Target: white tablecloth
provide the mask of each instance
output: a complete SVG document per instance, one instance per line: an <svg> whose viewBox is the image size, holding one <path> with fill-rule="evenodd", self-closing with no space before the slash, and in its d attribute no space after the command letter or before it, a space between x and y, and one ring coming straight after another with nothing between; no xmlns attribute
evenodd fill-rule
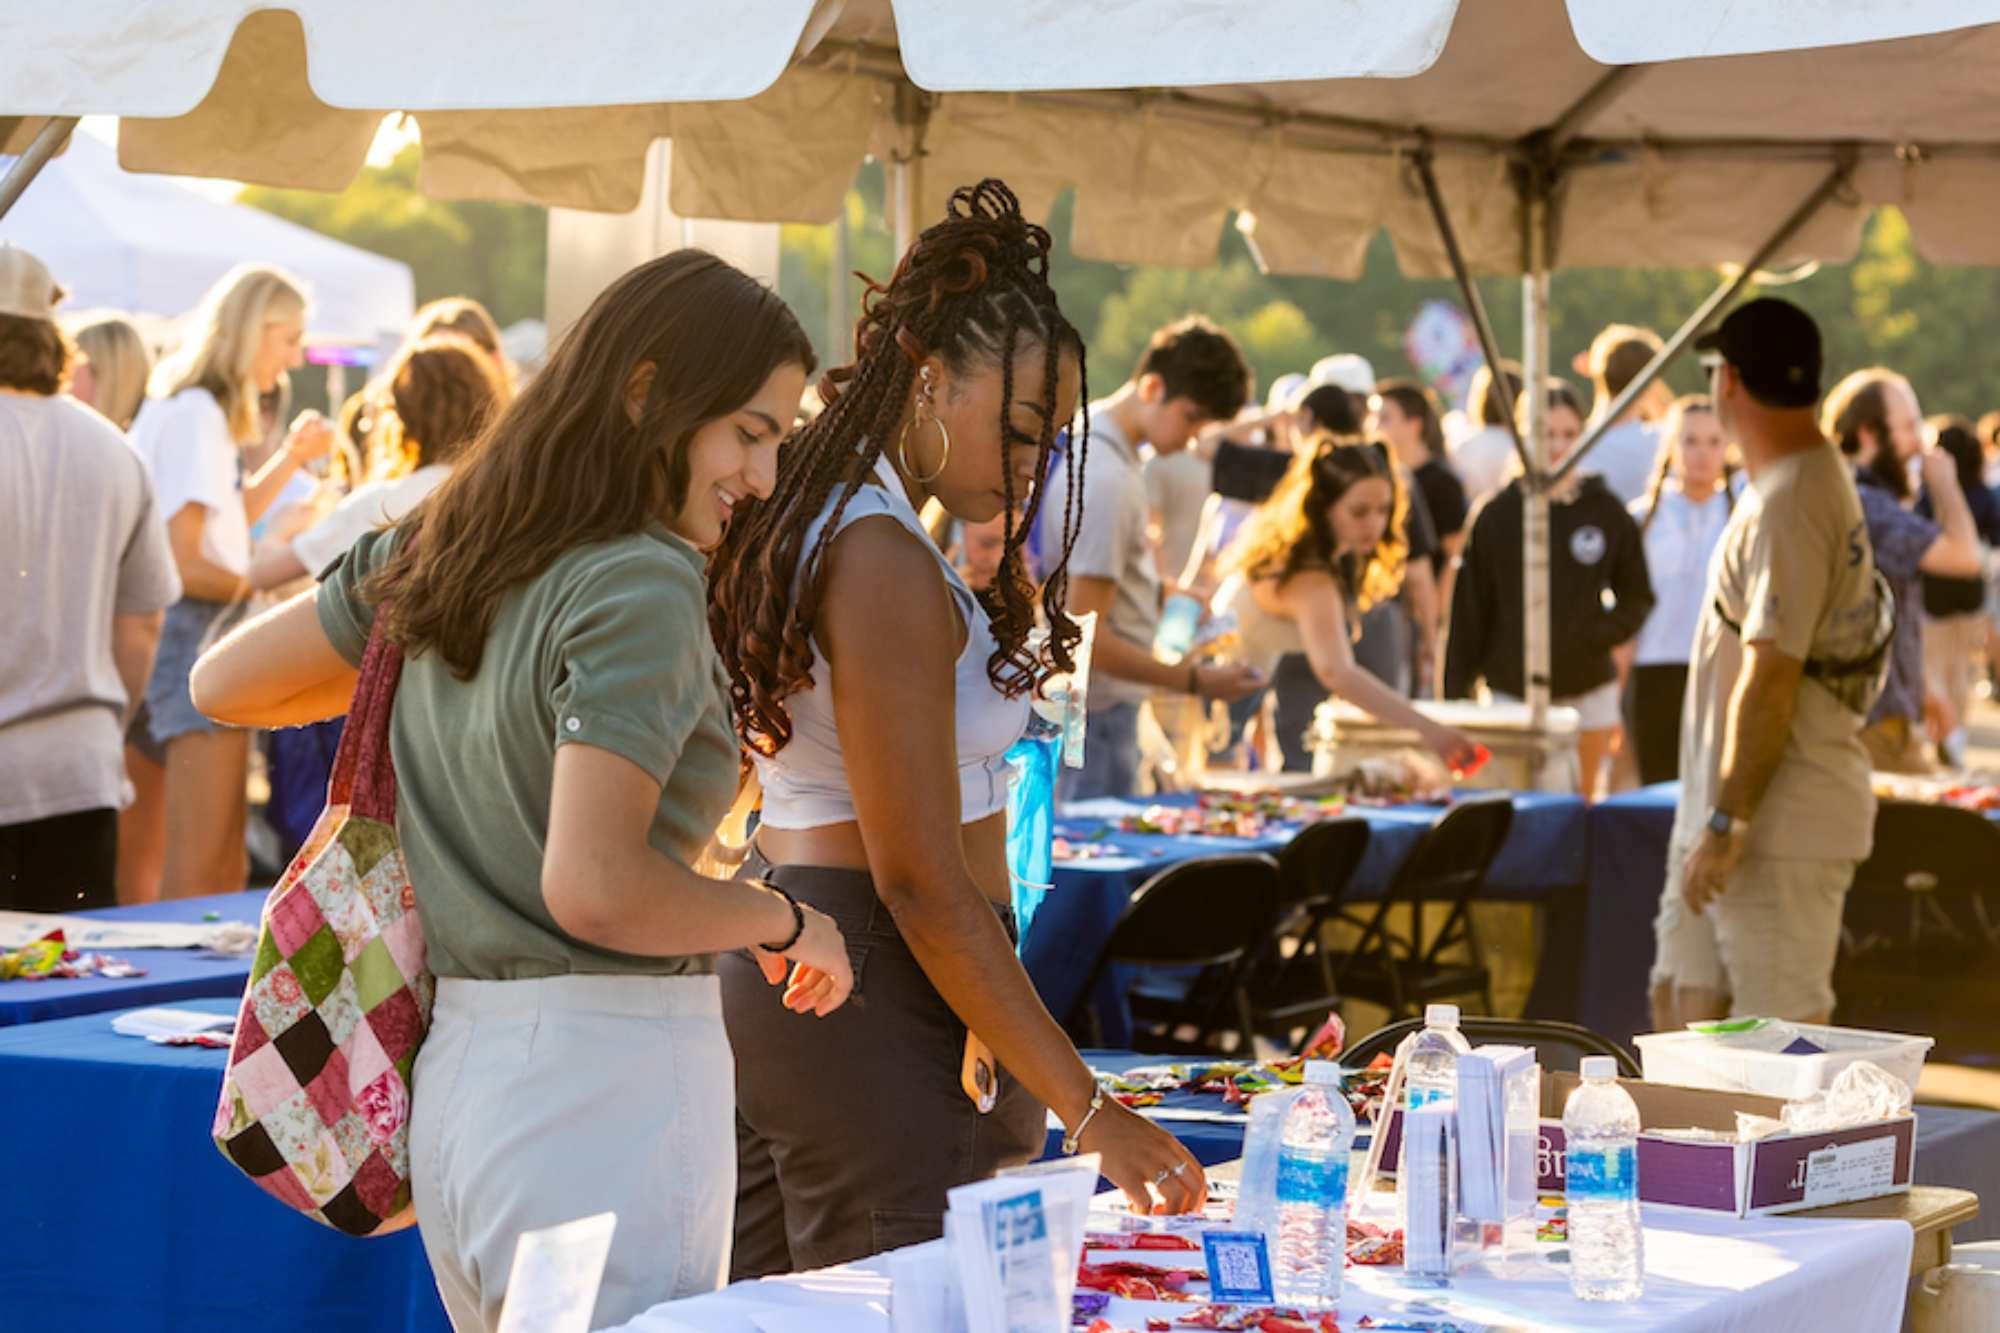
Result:
<svg viewBox="0 0 2000 1333"><path fill-rule="evenodd" d="M1419 1299L1469 1327L1595 1330L1644 1329L1689 1333L1892 1333L1901 1325L1914 1232L1903 1221L1776 1219L1742 1220L1647 1205L1644 1211L1647 1279L1644 1298L1630 1305L1584 1304L1571 1298L1565 1272L1541 1259L1515 1262L1513 1275L1503 1281L1477 1270L1460 1276L1451 1292L1417 1293L1400 1287L1401 1269L1350 1267L1340 1307L1343 1325L1363 1314L1405 1313ZM876 1259L831 1270L732 1286L720 1292L661 1305L618 1329L618 1333L888 1333L889 1284ZM1144 1328L1143 1312L1169 1313L1171 1308L1114 1302L1109 1315L1124 1328Z"/></svg>

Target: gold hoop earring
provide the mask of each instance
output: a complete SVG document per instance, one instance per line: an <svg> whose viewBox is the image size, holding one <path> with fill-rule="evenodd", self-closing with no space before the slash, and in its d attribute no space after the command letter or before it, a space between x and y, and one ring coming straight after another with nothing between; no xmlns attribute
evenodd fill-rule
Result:
<svg viewBox="0 0 2000 1333"><path fill-rule="evenodd" d="M911 428L917 423L913 412L911 423L906 424L899 438L897 450L899 462L904 473L920 485L927 485L939 478L947 465L951 449L951 443L948 431L940 419L933 416L930 423L937 428L943 447L942 456L936 469L928 475L920 475L909 465L907 454L907 443Z"/></svg>

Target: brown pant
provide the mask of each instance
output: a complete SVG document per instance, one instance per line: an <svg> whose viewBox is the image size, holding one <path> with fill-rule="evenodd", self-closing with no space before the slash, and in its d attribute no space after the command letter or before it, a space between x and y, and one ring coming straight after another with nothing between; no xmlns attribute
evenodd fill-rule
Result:
<svg viewBox="0 0 2000 1333"><path fill-rule="evenodd" d="M1003 1069L996 1108L981 1117L960 1087L967 1030L932 986L863 872L811 867L770 867L755 856L745 872L767 879L835 919L846 939L857 981L850 1001L823 1020L789 1013L746 953L718 957L725 1020L736 1061L739 1165L732 1281L837 1264L941 1236L946 1190L1040 1156L1047 1137L1044 1107Z"/></svg>

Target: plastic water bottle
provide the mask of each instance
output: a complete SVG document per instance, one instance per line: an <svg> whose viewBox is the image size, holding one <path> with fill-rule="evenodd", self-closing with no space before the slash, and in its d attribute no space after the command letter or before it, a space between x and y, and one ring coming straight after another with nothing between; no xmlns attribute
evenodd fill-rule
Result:
<svg viewBox="0 0 2000 1333"><path fill-rule="evenodd" d="M1412 1109L1440 1101L1456 1101L1457 1057L1470 1051L1470 1045L1459 1030L1459 1008L1451 1004L1435 1003L1427 1006L1424 1029L1416 1036L1406 1060L1405 1107Z"/></svg>
<svg viewBox="0 0 2000 1333"><path fill-rule="evenodd" d="M1192 647L1203 608L1199 599L1184 593L1175 593L1165 601L1151 650L1156 660L1170 665L1180 663Z"/></svg>
<svg viewBox="0 0 2000 1333"><path fill-rule="evenodd" d="M1241 1163L1237 1198L1232 1218L1233 1229L1264 1234L1271 1243L1271 1253L1276 1253L1278 1172L1284 1113L1299 1094L1299 1089L1287 1088L1260 1094L1251 1101Z"/></svg>
<svg viewBox="0 0 2000 1333"><path fill-rule="evenodd" d="M1284 1110L1277 1173L1278 1245L1273 1267L1277 1304L1312 1310L1328 1310L1338 1303L1346 1255L1346 1202L1349 1160L1356 1124L1340 1085L1339 1066L1327 1061L1308 1061L1304 1085Z"/></svg>
<svg viewBox="0 0 2000 1333"><path fill-rule="evenodd" d="M1638 1197L1637 1136L1641 1122L1632 1097L1616 1082L1616 1061L1610 1057L1586 1057L1581 1063L1582 1084L1568 1097L1563 1118L1566 1143L1568 1237L1572 1294L1589 1301L1631 1301L1640 1298L1643 1286L1643 1238Z"/></svg>
<svg viewBox="0 0 2000 1333"><path fill-rule="evenodd" d="M1426 1007L1424 1028L1414 1038L1405 1060L1404 1107L1406 1111L1438 1103L1456 1103L1457 1059L1471 1048L1459 1030L1459 1008L1453 1004L1433 1003ZM1397 1157L1399 1216L1404 1216L1405 1190L1404 1152L1399 1141Z"/></svg>

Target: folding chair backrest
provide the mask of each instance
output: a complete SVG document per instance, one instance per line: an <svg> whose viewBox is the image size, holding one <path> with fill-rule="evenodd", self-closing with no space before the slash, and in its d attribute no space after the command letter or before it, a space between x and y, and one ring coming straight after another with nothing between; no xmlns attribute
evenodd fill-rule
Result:
<svg viewBox="0 0 2000 1333"><path fill-rule="evenodd" d="M1153 966L1213 965L1234 962L1265 938L1277 909L1278 867L1272 858L1262 855L1231 855L1196 859L1171 866L1138 888L1105 944L1100 962Z"/></svg>
<svg viewBox="0 0 2000 1333"><path fill-rule="evenodd" d="M1510 799L1498 797L1462 801L1447 810L1412 850L1394 877L1388 897L1407 900L1414 897L1430 901L1455 901L1476 891L1511 830L1513 807Z"/></svg>
<svg viewBox="0 0 2000 1333"><path fill-rule="evenodd" d="M1338 906L1368 847L1371 834L1366 820L1350 816L1306 825L1278 855L1281 908L1315 905Z"/></svg>
<svg viewBox="0 0 2000 1333"><path fill-rule="evenodd" d="M1859 891L1905 898L1911 892L1976 892L1991 884L2000 865L2000 828L1980 813L1955 807L1900 800L1881 801L1875 827L1873 854L1857 870L1854 886Z"/></svg>
<svg viewBox="0 0 2000 1333"><path fill-rule="evenodd" d="M1577 1072L1582 1056L1607 1055L1617 1060L1621 1077L1640 1078L1641 1065L1622 1045L1590 1029L1572 1023L1544 1020L1463 1017L1459 1027L1470 1045L1517 1045L1534 1047L1545 1071ZM1407 1019L1388 1025L1357 1042L1341 1055L1342 1064L1352 1069L1364 1066L1380 1054L1392 1055L1405 1036L1424 1027L1421 1019Z"/></svg>
<svg viewBox="0 0 2000 1333"><path fill-rule="evenodd" d="M1356 949L1365 952L1383 944L1391 910L1405 904L1411 911L1409 938L1413 958L1432 965L1469 938L1470 905L1484 887L1486 872L1507 838L1514 817L1511 798L1497 797L1464 801L1448 809L1422 837L1399 868ZM1424 931L1425 907L1433 903L1443 910L1441 922L1433 933Z"/></svg>

